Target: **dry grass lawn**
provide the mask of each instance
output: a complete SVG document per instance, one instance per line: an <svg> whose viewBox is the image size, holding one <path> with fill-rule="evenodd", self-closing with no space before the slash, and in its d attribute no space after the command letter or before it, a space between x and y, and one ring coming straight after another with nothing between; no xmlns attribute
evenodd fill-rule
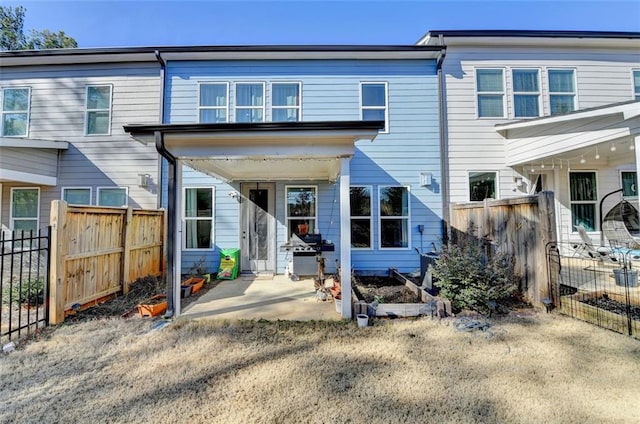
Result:
<svg viewBox="0 0 640 424"><path fill-rule="evenodd" d="M118 320L98 320L62 326L45 338L0 358L0 422L76 422L99 423L117 422L200 423L474 423L640 423L640 341L561 316L535 314L492 321L493 338L482 332L466 333L456 331L452 322L429 319L378 321L371 327L359 330L354 322L178 322L161 330L149 331L151 323L140 319Z"/></svg>

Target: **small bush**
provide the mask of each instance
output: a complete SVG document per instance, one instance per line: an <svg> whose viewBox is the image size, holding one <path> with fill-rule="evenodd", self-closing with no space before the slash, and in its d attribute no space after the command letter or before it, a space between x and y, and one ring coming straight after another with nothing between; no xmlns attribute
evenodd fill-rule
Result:
<svg viewBox="0 0 640 424"><path fill-rule="evenodd" d="M438 280L433 284L440 289L440 294L450 300L454 309L458 311L466 308L490 315L494 312L503 312L507 310L505 303L515 292L517 287L514 272L514 261L510 256L498 253L488 258L483 249L471 242L461 246L453 245L444 247L435 265L434 276Z"/></svg>
<svg viewBox="0 0 640 424"><path fill-rule="evenodd" d="M33 279L31 280L24 281L20 284L19 282L14 282L11 286L7 285L3 290L2 295L2 300L3 304L16 303L32 306L37 306L44 303L44 279Z"/></svg>

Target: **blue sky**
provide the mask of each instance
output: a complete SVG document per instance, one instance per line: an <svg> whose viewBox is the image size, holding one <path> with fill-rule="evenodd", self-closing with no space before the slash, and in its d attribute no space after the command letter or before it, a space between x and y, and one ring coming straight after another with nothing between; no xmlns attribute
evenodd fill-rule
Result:
<svg viewBox="0 0 640 424"><path fill-rule="evenodd" d="M524 29L640 31L640 1L552 0L527 1L523 0L495 1L467 0L361 1L271 1L216 1L212 0L188 1L149 0L137 1L24 1L16 2L1 0L4 6L26 6L25 30L38 29L62 30L77 40L80 47L189 45L299 44L412 44L430 29Z"/></svg>

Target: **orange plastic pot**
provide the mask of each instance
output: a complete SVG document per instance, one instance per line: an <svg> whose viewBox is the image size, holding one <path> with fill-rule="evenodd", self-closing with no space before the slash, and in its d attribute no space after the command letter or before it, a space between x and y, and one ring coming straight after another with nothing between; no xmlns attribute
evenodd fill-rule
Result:
<svg viewBox="0 0 640 424"><path fill-rule="evenodd" d="M161 295L156 295L150 298L150 302L137 305L138 311L141 317L152 317L160 315L166 311L167 307L166 295L160 294Z"/></svg>
<svg viewBox="0 0 640 424"><path fill-rule="evenodd" d="M203 287L205 280L204 278L194 277L187 279L182 285L186 286L188 285L192 287L191 293L195 293L197 292Z"/></svg>

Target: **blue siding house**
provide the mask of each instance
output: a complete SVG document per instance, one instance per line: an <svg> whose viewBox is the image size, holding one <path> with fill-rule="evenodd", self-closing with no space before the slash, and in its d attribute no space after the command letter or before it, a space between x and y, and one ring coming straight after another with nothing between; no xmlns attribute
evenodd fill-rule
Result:
<svg viewBox="0 0 640 424"><path fill-rule="evenodd" d="M169 48L157 52L163 89L162 124L132 123L124 127L136 140L153 143L164 158L162 202L169 210L169 235L176 235L167 261L176 265L175 280L197 263L203 263L209 270L218 270L221 249L240 248L240 271L246 273L315 274L315 254L293 253L300 241L322 249L330 273L340 264L343 284L343 316L351 317L350 270L382 274L392 267L407 273L419 267L419 251L430 250L442 235L442 209L438 64L444 47L422 46L257 46L249 47Z"/></svg>

